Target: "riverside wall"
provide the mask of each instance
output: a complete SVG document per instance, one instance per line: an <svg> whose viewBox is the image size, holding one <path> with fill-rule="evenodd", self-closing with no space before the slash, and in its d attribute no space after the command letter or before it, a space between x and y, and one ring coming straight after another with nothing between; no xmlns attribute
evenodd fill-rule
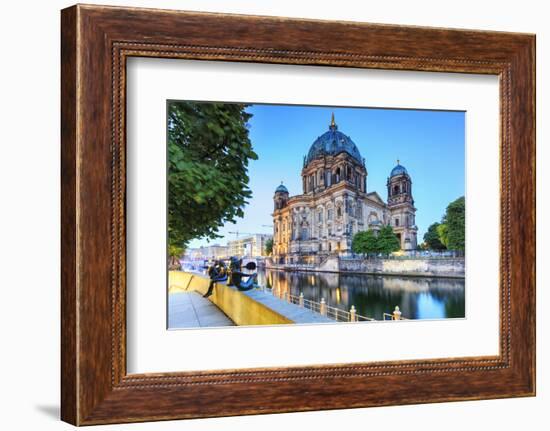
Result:
<svg viewBox="0 0 550 431"><path fill-rule="evenodd" d="M224 283L225 282L216 283L212 295L207 298L213 303L237 325L272 325L302 323L333 323L330 319L306 308L300 307L277 298L271 294L255 289L248 291L241 291ZM168 285L170 294L193 291L203 295L207 292L210 281L208 277L203 275L181 271L169 271Z"/></svg>
<svg viewBox="0 0 550 431"><path fill-rule="evenodd" d="M406 258L382 259L342 258L335 256L326 259L319 265L303 265L273 264L267 266L273 269L278 269L290 271L307 271L372 274L384 275L438 277L465 278L465 258Z"/></svg>
<svg viewBox="0 0 550 431"><path fill-rule="evenodd" d="M437 277L459 277L463 278L465 275L465 262L463 258L449 259L440 259L419 258L415 259L341 259L339 262L339 272L356 272L373 274L392 275L424 276Z"/></svg>

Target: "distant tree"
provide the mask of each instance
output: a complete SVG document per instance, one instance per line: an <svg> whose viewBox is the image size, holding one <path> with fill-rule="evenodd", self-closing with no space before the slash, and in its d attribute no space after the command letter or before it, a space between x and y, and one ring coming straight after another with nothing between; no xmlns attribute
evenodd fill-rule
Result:
<svg viewBox="0 0 550 431"><path fill-rule="evenodd" d="M271 255L273 251L273 239L269 238L271 239L266 240L265 245L265 252L267 255Z"/></svg>
<svg viewBox="0 0 550 431"><path fill-rule="evenodd" d="M245 104L182 102L170 102L168 106L168 240L170 246L183 247L192 239L203 237L213 239L219 237L217 230L227 222L235 222L235 218L244 216L243 209L252 195L249 185L248 166L249 160L258 159L250 141L247 124L252 115L245 111Z"/></svg>
<svg viewBox="0 0 550 431"><path fill-rule="evenodd" d="M439 240L444 246L446 249L448 246L448 225L446 224L446 220L444 217L441 223L437 226L437 231L439 239Z"/></svg>
<svg viewBox="0 0 550 431"><path fill-rule="evenodd" d="M355 234L352 241L352 251L359 254L378 253L378 241L376 236L373 231L369 229L365 231L361 231Z"/></svg>
<svg viewBox="0 0 550 431"><path fill-rule="evenodd" d="M377 239L378 246L378 250L380 253L387 254L400 250L400 243L399 239L394 232L392 227L390 225L386 225L380 229Z"/></svg>
<svg viewBox="0 0 550 431"><path fill-rule="evenodd" d="M440 223L435 222L429 226L428 231L424 235L424 242L428 249L437 250L442 250L446 248L444 244L441 242L440 237L438 230Z"/></svg>
<svg viewBox="0 0 550 431"><path fill-rule="evenodd" d="M465 250L465 197L460 197L448 205L446 210L445 221L447 228L447 248L453 250Z"/></svg>
<svg viewBox="0 0 550 431"><path fill-rule="evenodd" d="M185 249L182 247L174 245L169 245L168 249L169 261L168 266L170 271L171 270L177 270L181 269L181 264L179 259L183 256Z"/></svg>

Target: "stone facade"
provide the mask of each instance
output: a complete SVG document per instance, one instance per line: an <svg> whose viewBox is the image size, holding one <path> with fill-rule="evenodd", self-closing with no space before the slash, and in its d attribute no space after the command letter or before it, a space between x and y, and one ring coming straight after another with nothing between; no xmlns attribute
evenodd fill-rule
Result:
<svg viewBox="0 0 550 431"><path fill-rule="evenodd" d="M412 196L412 181L405 168L398 163L388 178L388 204L376 193L367 189L367 178L368 174L365 162L351 138L339 131L333 116L329 130L315 140L304 160L301 174L303 193L295 196L290 196L286 187L280 184L274 193L273 232L273 255L275 263L314 263L318 264L331 255L345 255L351 252L352 237L358 232L371 229L376 232L384 225L390 224L400 239L402 249L416 249L416 237L415 214L416 210Z"/></svg>

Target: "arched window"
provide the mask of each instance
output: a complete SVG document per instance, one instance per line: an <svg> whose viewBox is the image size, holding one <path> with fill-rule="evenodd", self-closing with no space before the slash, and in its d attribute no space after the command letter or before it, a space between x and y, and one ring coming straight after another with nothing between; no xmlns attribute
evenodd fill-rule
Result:
<svg viewBox="0 0 550 431"><path fill-rule="evenodd" d="M393 194L395 195L399 194L399 186L397 185L395 185L393 189Z"/></svg>
<svg viewBox="0 0 550 431"><path fill-rule="evenodd" d="M340 182L341 172L341 171L340 167L338 167L335 172L335 181L336 183Z"/></svg>
<svg viewBox="0 0 550 431"><path fill-rule="evenodd" d="M341 217L342 215L342 208L343 207L339 206L337 208L337 217Z"/></svg>

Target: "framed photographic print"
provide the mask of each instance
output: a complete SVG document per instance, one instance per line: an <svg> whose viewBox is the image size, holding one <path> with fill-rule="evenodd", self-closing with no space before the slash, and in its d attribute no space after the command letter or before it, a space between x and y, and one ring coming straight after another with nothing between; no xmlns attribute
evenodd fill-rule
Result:
<svg viewBox="0 0 550 431"><path fill-rule="evenodd" d="M80 425L526 396L535 395L535 88L534 35L79 5L62 10L62 420Z"/></svg>

